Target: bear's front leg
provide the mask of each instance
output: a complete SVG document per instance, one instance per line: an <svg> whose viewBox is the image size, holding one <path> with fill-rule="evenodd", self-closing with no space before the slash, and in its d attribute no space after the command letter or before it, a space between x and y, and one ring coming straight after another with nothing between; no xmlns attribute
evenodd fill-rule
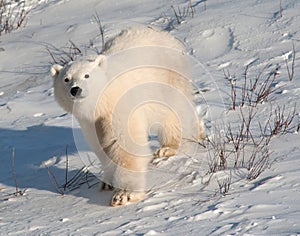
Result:
<svg viewBox="0 0 300 236"><path fill-rule="evenodd" d="M118 206L123 206L127 204L127 203L131 203L139 201L145 198L145 192L140 192L121 190L116 190L112 198L111 202L111 206L115 207Z"/></svg>
<svg viewBox="0 0 300 236"><path fill-rule="evenodd" d="M146 183L147 167L149 163L150 157L140 157L133 155L123 153L122 157L118 161L118 165L115 171L113 179L113 186L115 187L115 191L113 196L111 200L111 206L122 206L128 203L136 202L142 200L146 195Z"/></svg>

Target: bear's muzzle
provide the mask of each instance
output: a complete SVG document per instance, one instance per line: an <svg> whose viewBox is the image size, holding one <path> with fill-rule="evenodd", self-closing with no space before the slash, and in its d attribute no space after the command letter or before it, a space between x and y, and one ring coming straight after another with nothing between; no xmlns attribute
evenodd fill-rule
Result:
<svg viewBox="0 0 300 236"><path fill-rule="evenodd" d="M77 97L81 95L82 91L82 89L80 87L76 86L77 87L72 87L70 91L70 92L73 97Z"/></svg>

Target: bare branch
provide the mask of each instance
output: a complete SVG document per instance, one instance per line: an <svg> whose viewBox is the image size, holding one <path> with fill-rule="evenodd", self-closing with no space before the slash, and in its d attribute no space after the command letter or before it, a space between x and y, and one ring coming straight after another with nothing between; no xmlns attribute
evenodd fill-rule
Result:
<svg viewBox="0 0 300 236"><path fill-rule="evenodd" d="M219 190L220 194L224 196L228 195L228 193L230 189L232 176L231 171L230 172L229 176L225 178L224 177L222 181L221 182L218 178L217 181L219 187Z"/></svg>
<svg viewBox="0 0 300 236"><path fill-rule="evenodd" d="M68 150L68 145L66 145L65 156L66 154L66 165L65 174L65 178L64 191L66 191L68 180L68 171L69 165Z"/></svg>
<svg viewBox="0 0 300 236"><path fill-rule="evenodd" d="M54 47L51 49L48 47L46 47L47 52L48 52L52 59L54 64L59 64L64 65L72 61L76 60L76 58L80 55L82 55L82 51L73 41L69 40L69 42L65 48L59 49Z"/></svg>
<svg viewBox="0 0 300 236"><path fill-rule="evenodd" d="M225 70L223 70L224 75L226 80L228 81L230 85L230 89L232 90L230 90L232 105L232 109L235 110L237 105L236 103L237 95L236 84L236 80L235 76L231 76L229 72L230 71L225 72Z"/></svg>
<svg viewBox="0 0 300 236"><path fill-rule="evenodd" d="M25 4L26 3L22 2L21 3L16 5L16 7L12 7L10 2L9 1L5 2L4 0L0 0L0 36L3 32L4 33L6 34L18 29L25 25L29 11L30 10L25 10Z"/></svg>
<svg viewBox="0 0 300 236"><path fill-rule="evenodd" d="M292 81L294 77L295 59L296 55L295 49L295 45L293 41L292 54L292 60L291 69L290 69L288 61L288 58L285 59L286 67L288 75L290 81Z"/></svg>
<svg viewBox="0 0 300 236"><path fill-rule="evenodd" d="M246 96L247 84L247 80L248 66L246 66L244 74L244 83L242 89L242 99L241 106L243 107L245 104Z"/></svg>
<svg viewBox="0 0 300 236"><path fill-rule="evenodd" d="M281 19L283 15L282 1L283 0L280 0L279 7L279 15Z"/></svg>
<svg viewBox="0 0 300 236"><path fill-rule="evenodd" d="M105 48L105 44L104 31L100 18L98 12L95 12L94 16L93 14L93 17L96 22L98 26L99 31L101 36L102 48L102 52Z"/></svg>
<svg viewBox="0 0 300 236"><path fill-rule="evenodd" d="M15 195L18 196L19 192L18 188L18 184L16 175L15 164L15 151L13 147L12 150L11 158L12 164L11 162L12 166L12 171L13 177L15 184Z"/></svg>
<svg viewBox="0 0 300 236"><path fill-rule="evenodd" d="M50 168L50 167L47 166L48 173L50 180L53 184L59 194L64 195L64 193L60 188L55 176L52 172Z"/></svg>

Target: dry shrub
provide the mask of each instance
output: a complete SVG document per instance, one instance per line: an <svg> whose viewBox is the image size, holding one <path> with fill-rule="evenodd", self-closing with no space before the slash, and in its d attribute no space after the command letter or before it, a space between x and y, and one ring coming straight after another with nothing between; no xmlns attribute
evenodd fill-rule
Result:
<svg viewBox="0 0 300 236"><path fill-rule="evenodd" d="M13 7L10 0L0 0L0 35L5 34L11 33L11 32L20 28L26 24L29 11L25 9L25 1L20 2L20 3Z"/></svg>

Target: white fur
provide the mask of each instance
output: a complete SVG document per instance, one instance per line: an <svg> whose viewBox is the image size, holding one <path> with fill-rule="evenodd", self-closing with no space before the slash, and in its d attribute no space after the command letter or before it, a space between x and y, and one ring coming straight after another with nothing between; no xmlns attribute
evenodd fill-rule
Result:
<svg viewBox="0 0 300 236"><path fill-rule="evenodd" d="M55 99L68 112L72 113L79 122L88 143L102 162L105 174L104 181L118 189L112 199L111 205L116 206L140 200L144 197L145 185L145 174L148 164L154 156L150 148L148 139L149 131L155 124L159 124L157 130L162 148L155 153L156 156L170 156L175 154L182 142L183 134L182 124L194 122L194 120L189 121L189 116L184 116L194 109L192 99L192 86L184 76L188 76L188 66L183 56L185 50L183 44L169 34L149 27L140 27L124 31L107 43L105 49L100 55L93 57L84 57L77 61L69 63L63 67L55 64L51 69L51 74L54 79ZM204 127L198 123L191 126L191 133L195 126L199 131L196 137L204 138ZM71 90L75 87L80 88L80 94L71 95ZM175 69L179 69L181 74L174 72ZM183 115L185 120L180 120ZM148 64L153 65L147 68ZM90 78L85 78L87 74Z"/></svg>

